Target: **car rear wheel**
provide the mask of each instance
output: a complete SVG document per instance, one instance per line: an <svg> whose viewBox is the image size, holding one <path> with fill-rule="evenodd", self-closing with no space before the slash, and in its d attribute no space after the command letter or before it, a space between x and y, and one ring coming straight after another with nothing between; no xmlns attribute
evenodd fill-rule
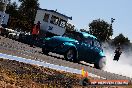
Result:
<svg viewBox="0 0 132 88"><path fill-rule="evenodd" d="M69 49L65 54L64 56L67 61L70 61L77 62L77 60L76 51L73 49Z"/></svg>
<svg viewBox="0 0 132 88"><path fill-rule="evenodd" d="M101 69L101 70L105 68L106 64L106 59L107 58L103 57L99 59L94 65L95 68L100 69Z"/></svg>

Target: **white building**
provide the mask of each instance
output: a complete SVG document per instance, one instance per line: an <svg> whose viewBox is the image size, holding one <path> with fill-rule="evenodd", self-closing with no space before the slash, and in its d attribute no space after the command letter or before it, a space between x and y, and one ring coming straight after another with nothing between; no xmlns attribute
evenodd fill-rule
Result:
<svg viewBox="0 0 132 88"><path fill-rule="evenodd" d="M9 17L9 14L3 13L1 10L0 13L0 20L1 24L3 24L7 25Z"/></svg>
<svg viewBox="0 0 132 88"><path fill-rule="evenodd" d="M64 34L66 30L65 26L68 20L68 19L72 20L72 17L69 17L56 11L52 10L42 9L38 9L37 12L35 20L34 24L35 23L36 24L39 20L41 22L40 29L43 31L52 33L58 35L63 35Z"/></svg>
<svg viewBox="0 0 132 88"><path fill-rule="evenodd" d="M0 0L0 25L3 24L7 25L9 17L9 16L10 15L5 13L7 4L8 2L8 0Z"/></svg>

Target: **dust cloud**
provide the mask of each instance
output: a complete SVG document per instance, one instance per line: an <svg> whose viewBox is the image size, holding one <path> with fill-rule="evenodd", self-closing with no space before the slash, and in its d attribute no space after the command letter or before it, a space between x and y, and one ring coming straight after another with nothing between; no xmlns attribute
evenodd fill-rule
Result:
<svg viewBox="0 0 132 88"><path fill-rule="evenodd" d="M120 57L119 61L115 61L113 60L115 52L114 54L114 50L110 49L105 49L106 58L107 58L106 68L104 69L105 71L117 74L125 76L132 78L132 53L131 55L129 54L127 53L129 52L122 52L121 56Z"/></svg>

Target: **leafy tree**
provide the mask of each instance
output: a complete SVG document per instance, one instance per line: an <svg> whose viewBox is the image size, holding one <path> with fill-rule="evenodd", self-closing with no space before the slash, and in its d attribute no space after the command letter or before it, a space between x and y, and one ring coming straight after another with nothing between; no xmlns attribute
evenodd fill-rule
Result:
<svg viewBox="0 0 132 88"><path fill-rule="evenodd" d="M4 3L0 2L0 11L3 11L3 4Z"/></svg>
<svg viewBox="0 0 132 88"><path fill-rule="evenodd" d="M6 4L1 2L4 0L0 0L0 11L1 11L5 10L3 9L5 5ZM11 0L7 0L7 4L10 4L11 2Z"/></svg>
<svg viewBox="0 0 132 88"><path fill-rule="evenodd" d="M38 0L19 0L20 4L20 6L18 7L16 2L11 3L11 0L7 0L9 1L9 4L7 6L6 13L10 14L10 18L9 25L10 28L20 28L26 30L30 30L32 27L34 23L35 16L38 8L39 8L39 5Z"/></svg>
<svg viewBox="0 0 132 88"><path fill-rule="evenodd" d="M18 7L16 2L11 3L11 0L7 0L7 3L5 13L9 14L10 15L10 19L13 17L15 17L15 19L18 15L17 7L18 9ZM1 11L3 11L5 6L5 3L0 3L0 7ZM8 28L9 26L10 20L9 19L8 24ZM6 27L7 27L7 26L6 25Z"/></svg>
<svg viewBox="0 0 132 88"><path fill-rule="evenodd" d="M11 3L11 2L7 5L6 9L6 13L9 14L10 14L11 17L18 17L18 9L17 11L18 7L18 6L16 2Z"/></svg>
<svg viewBox="0 0 132 88"><path fill-rule="evenodd" d="M101 39L99 40L103 42L110 39L110 36L114 35L113 34L113 30L111 24L109 24L103 20L97 19L98 20L93 20L89 25L89 30L90 28L89 33L90 33L97 37L99 39Z"/></svg>
<svg viewBox="0 0 132 88"><path fill-rule="evenodd" d="M21 20L27 21L27 22L32 24L33 25L36 14L37 10L39 7L39 5L38 0L18 0L22 3L21 4L19 8L19 11L21 15Z"/></svg>
<svg viewBox="0 0 132 88"><path fill-rule="evenodd" d="M16 2L13 2L11 3L11 1L9 0L9 3L7 4L7 7L6 7L6 13L10 15L10 18L8 23L8 26L9 28L15 28L18 27L20 25L14 24L14 22L13 21L16 21L15 23L17 23L17 21L19 17L18 6ZM13 19L13 20L12 19ZM15 20L14 20L15 19Z"/></svg>
<svg viewBox="0 0 132 88"><path fill-rule="evenodd" d="M130 40L126 37L125 38L123 34L120 34L114 38L112 44L116 46L119 44L122 46L125 46L130 44Z"/></svg>
<svg viewBox="0 0 132 88"><path fill-rule="evenodd" d="M75 30L75 26L69 23L67 23L66 26L66 32L76 31Z"/></svg>

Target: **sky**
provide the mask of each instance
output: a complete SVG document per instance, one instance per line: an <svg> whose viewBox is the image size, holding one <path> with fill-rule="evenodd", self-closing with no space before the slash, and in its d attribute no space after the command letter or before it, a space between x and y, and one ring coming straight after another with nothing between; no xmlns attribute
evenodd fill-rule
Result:
<svg viewBox="0 0 132 88"><path fill-rule="evenodd" d="M111 19L112 18L116 19L115 20L113 24L114 34L112 37L114 38L116 36L120 34L118 33L123 33L124 36L131 40L132 40L132 21L131 23L132 17L132 10L131 12L132 4L131 6L132 0L39 0L40 6L40 7L44 9L55 10L57 9L57 11L70 17L72 16L72 20L70 22L75 25L77 29L84 29L88 30L88 24L92 22L92 21L100 18L101 19L109 23L110 23ZM14 1L18 1L16 0L11 0Z"/></svg>

